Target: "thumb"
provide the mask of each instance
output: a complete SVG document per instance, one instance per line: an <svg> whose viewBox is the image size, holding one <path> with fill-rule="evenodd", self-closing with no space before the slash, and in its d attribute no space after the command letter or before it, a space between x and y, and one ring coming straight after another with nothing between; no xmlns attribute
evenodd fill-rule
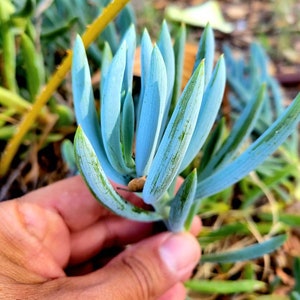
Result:
<svg viewBox="0 0 300 300"><path fill-rule="evenodd" d="M193 269L200 259L200 247L195 237L188 233L173 234L169 232L165 232L147 239L128 248L121 254L114 259L105 267L96 273L101 272L106 277L105 284L100 288L107 293L106 299L114 299L123 300L127 299L134 300L145 299L143 300L157 299L167 293L169 299L175 299L177 300L185 298L185 291L181 282L189 277ZM182 288L178 288L179 282Z"/></svg>

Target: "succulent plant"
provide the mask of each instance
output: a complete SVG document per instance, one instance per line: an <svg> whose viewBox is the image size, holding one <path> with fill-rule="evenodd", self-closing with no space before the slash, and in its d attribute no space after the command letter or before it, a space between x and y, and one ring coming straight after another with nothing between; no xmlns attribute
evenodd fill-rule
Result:
<svg viewBox="0 0 300 300"><path fill-rule="evenodd" d="M264 49L257 43L251 43L249 50L248 59L243 55L234 55L232 49L225 45L224 50L227 73L227 81L229 85L229 100L232 111L229 117L233 120L243 113L245 105L250 105L252 95L259 89L261 84L265 82L266 86L266 92L263 97L260 111L256 118L256 122L253 123L252 130L248 133L248 138L253 141L265 131L283 112L287 102L279 84L270 71L269 64L270 59ZM259 177L270 190L275 192L280 198L288 201L292 197L299 198L299 176L298 172L299 160L299 131L295 129L278 150L275 156L268 157L256 170ZM254 182L250 180L251 189L244 189L247 185L243 182L242 188L245 200L242 206L246 207L260 198L263 193L260 187L254 188L253 186ZM293 178L293 184L291 185L291 178Z"/></svg>
<svg viewBox="0 0 300 300"><path fill-rule="evenodd" d="M100 86L101 96L99 117L95 107L89 69L85 51L80 36L76 39L73 56L72 78L75 112L78 125L74 142L76 158L79 170L93 194L103 204L116 213L127 218L142 221L163 220L169 230L180 231L189 228L192 218L197 212L202 199L220 191L240 180L261 163L279 146L294 129L299 120L300 104L299 96L283 115L246 150L240 156L239 152L244 133L249 129L250 120L256 107L247 107L240 124L242 128L237 125L222 147L216 158L210 154L204 177L199 171L193 170L185 179L178 191L174 193L174 188L177 178L203 147L216 120L223 96L226 79L224 57L220 57L214 68L214 38L211 26L206 27L200 41L193 74L180 96L176 97L180 83L178 76L178 64L182 66L182 49L184 45L184 27L176 40L174 50L167 25L164 21L157 43L153 45L148 33L144 31L141 42L141 91L139 96L133 95L133 83L132 74L136 41L135 30L132 25L126 33L114 57L107 43L104 51L101 72L102 77ZM111 181L124 186L141 197L144 202L152 206L153 210L145 210L130 203L119 195L112 185ZM253 103L259 103L265 89L263 85L254 98Z"/></svg>

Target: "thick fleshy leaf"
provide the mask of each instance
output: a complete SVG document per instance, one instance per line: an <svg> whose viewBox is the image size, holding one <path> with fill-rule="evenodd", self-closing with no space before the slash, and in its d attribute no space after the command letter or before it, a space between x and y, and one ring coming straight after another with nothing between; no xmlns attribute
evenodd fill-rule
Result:
<svg viewBox="0 0 300 300"><path fill-rule="evenodd" d="M151 166L143 191L143 198L146 203L155 204L163 195L167 190L178 173L178 172L186 151L191 140L198 116L202 100L204 85L204 60L196 70L189 81L180 98L177 104L169 122Z"/></svg>
<svg viewBox="0 0 300 300"><path fill-rule="evenodd" d="M262 82L266 82L268 77L269 77L268 72L268 58L262 47L261 47L256 43L252 43L250 46L250 61L249 65L250 69L250 75L253 77L249 79L252 82L257 82L257 80L261 81Z"/></svg>
<svg viewBox="0 0 300 300"><path fill-rule="evenodd" d="M133 142L134 136L134 105L131 92L128 92L125 98L122 111L121 114L122 114L121 121L121 140L123 147L123 151L126 164L130 167L133 168L135 164L133 159L132 156Z"/></svg>
<svg viewBox="0 0 300 300"><path fill-rule="evenodd" d="M202 255L201 260L204 264L204 262L227 263L231 263L241 261L254 259L260 257L264 255L272 252L281 246L285 241L287 237L286 235L278 235L267 240L263 242L259 243L237 250L233 251L229 251L221 253L217 253Z"/></svg>
<svg viewBox="0 0 300 300"><path fill-rule="evenodd" d="M265 98L266 85L263 84L257 94L253 98L247 105L237 121L235 123L228 137L224 143L214 156L208 163L206 167L202 172L200 176L201 179L207 177L211 174L213 170L219 167L223 164L233 159L235 154L239 150L242 143L248 138L252 131L260 114L263 102Z"/></svg>
<svg viewBox="0 0 300 300"><path fill-rule="evenodd" d="M173 232L179 232L184 230L186 221L189 214L190 209L194 200L195 193L196 189L197 179L197 174L195 169L187 176L174 198L171 203L170 211L168 221L168 225L169 229Z"/></svg>
<svg viewBox="0 0 300 300"><path fill-rule="evenodd" d="M210 79L212 73L214 61L215 47L214 33L210 24L207 24L201 36L201 38L199 42L199 45L194 66L194 70L196 69L200 62L204 59L205 59L205 86L207 85Z"/></svg>
<svg viewBox="0 0 300 300"><path fill-rule="evenodd" d="M136 111L137 111L136 116L136 123L139 124L140 117L142 104L143 102L144 95L147 85L148 79L150 72L151 54L152 56L153 46L148 31L145 29L142 36L141 45L141 54L140 60L141 58L141 91Z"/></svg>
<svg viewBox="0 0 300 300"><path fill-rule="evenodd" d="M184 170L191 162L199 152L208 136L217 116L223 97L225 88L226 78L226 73L224 59L222 55L219 60L211 77L211 79L205 90L196 126L194 131L193 136L189 145L180 169L180 172ZM206 65L206 59L205 62Z"/></svg>
<svg viewBox="0 0 300 300"><path fill-rule="evenodd" d="M150 68L147 83L142 101L140 120L137 128L136 137L136 151L135 156L137 177L141 177L147 174L155 153L159 139L159 134L162 122L165 105L167 97L166 82L167 78L165 65L163 59L157 46L155 46L152 51Z"/></svg>
<svg viewBox="0 0 300 300"><path fill-rule="evenodd" d="M237 79L229 74L227 76L227 80L230 86L234 92L237 96L237 97L245 106L247 102L248 103L251 96L251 94L247 88L242 85L240 81L236 80Z"/></svg>
<svg viewBox="0 0 300 300"><path fill-rule="evenodd" d="M124 73L123 86L123 90L127 92L132 91L133 73L134 55L136 47L136 37L135 28L133 24L131 24L123 38L126 43L127 47L126 56L126 68Z"/></svg>
<svg viewBox="0 0 300 300"><path fill-rule="evenodd" d="M81 173L85 179L86 183L95 197L100 202L106 207L115 213L126 218L144 222L160 220L161 216L154 212L148 211L135 206L121 197L114 189L105 174L90 142L80 126L77 129L74 142L77 163Z"/></svg>
<svg viewBox="0 0 300 300"><path fill-rule="evenodd" d="M244 177L250 172L255 169L269 156L278 148L295 129L300 120L300 93L293 101L292 103L278 119L242 154L231 163L225 166L214 174L206 179L198 183L196 195L196 198L201 199L209 196L221 191L231 185L235 183Z"/></svg>
<svg viewBox="0 0 300 300"><path fill-rule="evenodd" d="M102 54L101 73L100 88L101 94L103 93L104 83L107 77L107 72L108 74L109 67L113 58L113 55L110 47L108 43L106 42L105 41Z"/></svg>
<svg viewBox="0 0 300 300"><path fill-rule="evenodd" d="M203 154L201 158L200 164L197 168L197 172L198 176L200 176L202 171L213 157L213 156L222 144L224 134L226 130L226 122L224 116L216 125L212 132L211 133L208 137L202 149Z"/></svg>
<svg viewBox="0 0 300 300"><path fill-rule="evenodd" d="M172 113L179 97L181 92L182 84L183 73L184 59L185 50L186 36L186 28L184 24L182 24L175 39L174 46L173 45L174 50L175 62L175 75L173 92L170 110L168 115L171 115L170 112Z"/></svg>
<svg viewBox="0 0 300 300"><path fill-rule="evenodd" d="M74 105L75 113L77 122L82 128L88 137L107 175L113 180L118 183L123 184L127 182L124 177L113 169L107 159L101 137L99 125L97 116L95 106L91 82L90 72L84 47L81 38L77 35L74 48L72 66L72 85Z"/></svg>
<svg viewBox="0 0 300 300"><path fill-rule="evenodd" d="M128 3L120 12L117 17L115 22L117 28L120 33L121 37L125 35L127 30L131 25L132 24L136 25L136 18L134 9L131 3Z"/></svg>
<svg viewBox="0 0 300 300"><path fill-rule="evenodd" d="M281 88L279 84L276 79L272 77L268 77L268 79L267 83L270 89L272 96L272 102L274 109L275 113L274 113L276 118L282 113L284 109L283 102L282 100L284 99Z"/></svg>
<svg viewBox="0 0 300 300"><path fill-rule="evenodd" d="M125 175L133 172L133 170L127 167L124 160L121 144L120 129L121 124L120 115L121 109L122 87L126 63L126 42L124 41L118 50L111 63L106 78L103 89L103 94L101 98L101 131L106 154L112 166L121 174Z"/></svg>
<svg viewBox="0 0 300 300"><path fill-rule="evenodd" d="M167 86L167 100L165 103L165 111L160 132L160 138L164 131L166 125L169 118L169 114L168 113L171 105L175 76L175 60L173 47L171 38L167 23L163 20L161 31L157 43L157 45L162 55L165 65L167 72L167 79L165 83Z"/></svg>

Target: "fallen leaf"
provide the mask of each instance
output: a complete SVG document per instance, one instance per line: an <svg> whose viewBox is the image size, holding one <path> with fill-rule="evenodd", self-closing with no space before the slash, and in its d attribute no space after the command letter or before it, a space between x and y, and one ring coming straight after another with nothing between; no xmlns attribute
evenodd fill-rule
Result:
<svg viewBox="0 0 300 300"><path fill-rule="evenodd" d="M217 1L209 1L201 5L194 6L183 9L178 6L170 6L166 8L165 13L165 17L170 20L182 23L193 26L200 27L204 27L208 23L215 29L220 31L224 33L230 33L234 30L234 26L230 23L225 20L222 13L220 5Z"/></svg>

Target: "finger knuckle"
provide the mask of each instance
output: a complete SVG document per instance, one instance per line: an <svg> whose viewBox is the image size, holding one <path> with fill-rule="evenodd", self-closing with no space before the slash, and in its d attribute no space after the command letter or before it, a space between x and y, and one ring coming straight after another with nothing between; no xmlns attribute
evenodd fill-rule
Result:
<svg viewBox="0 0 300 300"><path fill-rule="evenodd" d="M134 292L136 295L136 299L152 299L155 295L155 273L149 269L144 261L138 257L134 256L128 256L123 258L122 262L125 266L130 276L135 282L134 286L133 284L131 285L135 288Z"/></svg>

